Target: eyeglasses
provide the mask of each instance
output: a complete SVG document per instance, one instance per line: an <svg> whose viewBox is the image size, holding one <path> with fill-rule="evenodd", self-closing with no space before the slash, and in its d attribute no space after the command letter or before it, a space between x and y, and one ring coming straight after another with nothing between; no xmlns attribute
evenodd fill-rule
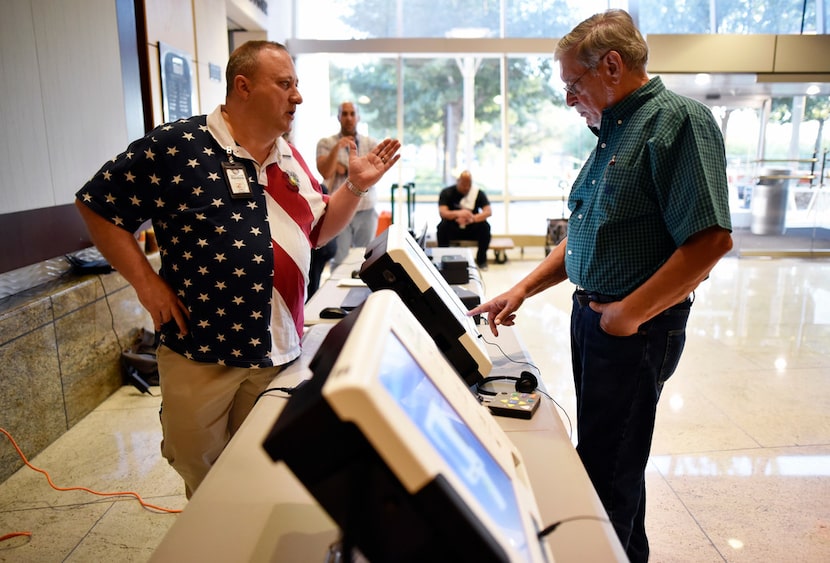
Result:
<svg viewBox="0 0 830 563"><path fill-rule="evenodd" d="M590 71L596 69L600 61L607 55L611 52L611 50L607 51L597 59L597 63L593 66L589 67L581 74L574 80L570 83L566 83L564 87L564 91L568 94L575 96L579 95L574 88L579 81Z"/></svg>
<svg viewBox="0 0 830 563"><path fill-rule="evenodd" d="M590 71L594 68L589 67L573 81L570 83L566 83L564 87L565 93L571 95L575 96L578 94L574 88L579 81Z"/></svg>

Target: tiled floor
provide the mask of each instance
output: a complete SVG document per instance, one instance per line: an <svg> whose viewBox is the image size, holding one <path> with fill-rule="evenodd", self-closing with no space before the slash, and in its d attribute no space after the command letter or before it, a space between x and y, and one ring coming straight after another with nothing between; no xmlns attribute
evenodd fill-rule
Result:
<svg viewBox="0 0 830 563"><path fill-rule="evenodd" d="M0 485L0 535L22 531L32 532L30 537L17 537L0 543L0 562L56 562L65 561L88 562L145 562L177 516L145 509L132 497L103 498L82 491L60 492L51 489L44 475L24 467ZM160 430L158 412L160 400L157 387L152 388L153 396L141 393L131 386L122 388L39 455L30 460L32 464L48 472L57 487L84 487L103 492L133 491L139 494L145 502L165 508L182 509L186 503L182 481L159 453ZM32 423L37 424L37 413L32 413ZM0 447L12 447L5 442Z"/></svg>
<svg viewBox="0 0 830 563"><path fill-rule="evenodd" d="M830 320L830 260L726 258L698 290L689 325L687 348L679 369L663 391L648 478L648 526L655 562L764 561L830 561ZM32 531L32 537L18 537L0 543L0 561L145 561L177 516L144 509L133 499L103 499L81 492L53 492L42 475L24 467L0 486L0 536L13 531ZM186 505L180 480L159 455L158 399L126 386L31 462L49 471L57 486L83 486L104 491L133 490L152 504L175 509ZM569 373L568 323L571 288L565 284L528 300L519 312L517 327L550 392L573 418L573 388ZM492 264L483 275L486 294L492 296L516 282L542 258L542 249L528 249L523 260L514 249L507 264Z"/></svg>

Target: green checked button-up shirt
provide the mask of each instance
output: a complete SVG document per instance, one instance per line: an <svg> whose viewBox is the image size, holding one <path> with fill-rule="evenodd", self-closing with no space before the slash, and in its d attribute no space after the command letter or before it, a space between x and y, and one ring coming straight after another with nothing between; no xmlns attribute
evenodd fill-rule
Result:
<svg viewBox="0 0 830 563"><path fill-rule="evenodd" d="M606 295L624 297L643 283L693 234L715 225L731 230L723 138L710 110L703 104L668 91L657 76L614 106L604 110L597 144L575 181L568 203L571 213L568 225L566 268L570 281L585 289Z"/></svg>

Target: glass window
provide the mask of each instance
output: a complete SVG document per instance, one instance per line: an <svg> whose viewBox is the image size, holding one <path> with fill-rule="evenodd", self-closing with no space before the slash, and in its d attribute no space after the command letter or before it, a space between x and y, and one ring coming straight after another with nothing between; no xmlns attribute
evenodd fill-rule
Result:
<svg viewBox="0 0 830 563"><path fill-rule="evenodd" d="M578 23L595 13L603 11L611 7L620 7L621 2L610 2L606 0L557 0L542 2L535 0L505 0L505 37L524 38L534 38L561 37L569 31Z"/></svg>
<svg viewBox="0 0 830 563"><path fill-rule="evenodd" d="M440 189L453 183L461 170L468 167L494 207L491 222L494 234L545 234L549 219L567 218L566 199L577 174L597 140L574 109L566 107L558 67L550 53L440 52L444 43L457 50L459 42L425 41L423 52L413 52L411 41L406 52L377 54L299 53L296 58L304 102L297 115L293 137L312 169L317 139L337 132L336 107L345 98L358 102L361 112L360 131L376 138L395 137L403 142L401 163L385 177L379 191L379 211L390 210L391 185L415 185L416 200L411 216L419 230L425 222L433 234L438 221L437 199ZM511 41L488 41L499 38L556 38L585 18L613 6L629 10L644 33L763 33L776 34L825 32L830 2L791 0L694 0L680 3L673 0L452 0L437 3L424 0L353 0L329 2L321 1L295 2L297 36L318 39L409 37L435 38L464 37L484 39L475 45L507 44ZM716 75L705 91L697 84L703 76L667 75L662 77L668 88L709 104L724 133L736 249L754 245L765 247L780 244L775 237L756 237L749 227L758 214L785 216L785 245L816 245L830 222L826 195L829 97L824 83L811 84L815 94L792 96L794 85L761 82L753 75ZM786 169L787 198L774 209L758 211L761 195L774 190L757 188L766 168ZM396 212L410 213L400 206L404 191L395 194ZM358 42L343 42L344 50L360 49ZM809 229L812 234L791 242Z"/></svg>
<svg viewBox="0 0 830 563"><path fill-rule="evenodd" d="M419 197L428 194L436 195L453 176L457 161L464 118L463 111L463 80L461 68L454 58L407 58L403 60L403 95L404 99L403 140L405 146L403 178L405 182L414 182Z"/></svg>
<svg viewBox="0 0 830 563"><path fill-rule="evenodd" d="M727 34L795 34L817 32L816 0L769 0L757 2L751 2L743 0L701 0L686 2L677 2L673 0L633 0L629 3L638 6L640 28L643 33L680 34L720 33Z"/></svg>
<svg viewBox="0 0 830 563"><path fill-rule="evenodd" d="M729 2L722 0L717 3L718 13L716 33L749 34L797 34L816 31L816 0L779 0L755 3L747 2Z"/></svg>
<svg viewBox="0 0 830 563"><path fill-rule="evenodd" d="M329 94L329 108L334 116L339 106L343 101L351 100L357 103L360 113L360 120L358 124L358 131L379 141L388 137L397 137L397 62L395 58L358 55L333 58L328 68Z"/></svg>
<svg viewBox="0 0 830 563"><path fill-rule="evenodd" d="M753 2L746 0L616 0L504 0L504 17L499 13L501 0L452 0L437 2L430 0L295 0L296 37L315 39L356 39L398 37L417 38L471 37L476 38L489 37L534 38L561 37L578 23L593 14L612 8L628 9L638 22L642 33L733 33L737 34L762 33L779 34L826 33L830 9L830 3L810 0L764 0ZM817 13L817 5L822 6L824 11L820 18Z"/></svg>
<svg viewBox="0 0 830 563"><path fill-rule="evenodd" d="M710 10L711 2L707 1L687 2L675 2L671 0L642 0L638 1L639 9L639 28L643 34L653 33L658 34L667 34L671 33L684 34L702 34L711 32L711 17Z"/></svg>
<svg viewBox="0 0 830 563"><path fill-rule="evenodd" d="M500 13L501 0L336 0L295 0L297 38L315 39L357 39L394 37L417 38L496 38L501 37L524 38L558 37L592 14L613 7L628 8L629 1L589 0L504 0L504 18Z"/></svg>
<svg viewBox="0 0 830 563"><path fill-rule="evenodd" d="M301 38L328 39L403 37L498 37L500 28L499 0L456 0L436 2L432 0L363 0L309 1L295 2L297 17L297 36Z"/></svg>
<svg viewBox="0 0 830 563"><path fill-rule="evenodd" d="M296 65L303 102L298 108L291 134L291 140L300 150L311 170L316 172L316 145L319 139L336 133L341 129L337 116L338 106L345 101L352 101L357 105L360 115L357 128L359 133L381 140L387 137L399 137L396 122L397 98L396 59L359 54L347 55L333 55L321 53L304 55L296 57Z"/></svg>
<svg viewBox="0 0 830 563"><path fill-rule="evenodd" d="M559 196L563 189L569 189L577 171L593 147L596 138L587 128L577 112L565 104L563 86L559 78L558 67L551 57L523 57L508 59L510 71L508 76L509 178L509 193L512 198Z"/></svg>

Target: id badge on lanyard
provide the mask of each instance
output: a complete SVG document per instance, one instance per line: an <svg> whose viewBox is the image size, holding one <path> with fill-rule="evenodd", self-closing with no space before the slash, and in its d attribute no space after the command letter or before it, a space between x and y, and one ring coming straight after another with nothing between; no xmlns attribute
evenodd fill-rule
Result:
<svg viewBox="0 0 830 563"><path fill-rule="evenodd" d="M253 194L247 177L247 173L244 165L234 161L233 155L231 147L227 147L226 151L229 161L221 163L223 169L225 181L230 193L231 197L235 199L250 199Z"/></svg>

